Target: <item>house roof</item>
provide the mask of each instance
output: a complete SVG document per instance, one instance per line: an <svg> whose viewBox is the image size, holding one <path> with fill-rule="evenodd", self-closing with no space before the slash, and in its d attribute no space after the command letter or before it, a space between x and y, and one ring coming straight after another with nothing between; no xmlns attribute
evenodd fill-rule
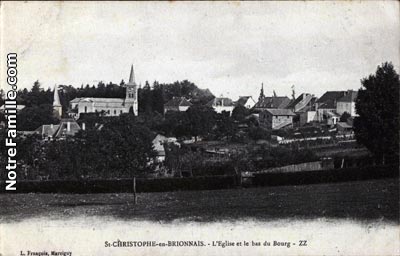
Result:
<svg viewBox="0 0 400 256"><path fill-rule="evenodd" d="M81 128L80 127L75 120L67 118L61 120L60 124L56 125L50 125L52 124L47 125L43 125L36 129L35 131L37 132L44 137L48 137L50 136L59 138L68 135L74 136ZM68 132L68 129L68 122L70 122L70 128Z"/></svg>
<svg viewBox="0 0 400 256"><path fill-rule="evenodd" d="M237 102L236 101L236 105L244 106L249 99L253 100L254 102L255 104L255 102L252 97L253 96L239 96L239 98Z"/></svg>
<svg viewBox="0 0 400 256"><path fill-rule="evenodd" d="M288 106L291 101L287 96L282 96L284 97L278 96L276 97L265 97L260 101L255 104L254 108L277 108L282 109Z"/></svg>
<svg viewBox="0 0 400 256"><path fill-rule="evenodd" d="M335 109L336 107L336 103L338 100L340 98L344 96L346 92L344 91L329 91L325 93L315 102L318 103L318 108L327 109Z"/></svg>
<svg viewBox="0 0 400 256"><path fill-rule="evenodd" d="M16 105L17 112L18 111L19 111L25 108L25 105ZM0 111L4 111L5 109L5 104L4 104L0 107Z"/></svg>
<svg viewBox="0 0 400 256"><path fill-rule="evenodd" d="M67 135L72 136L76 134L81 129L77 122L73 119L62 119L58 129L55 135L56 138L62 137ZM68 129L68 121L70 124L70 128L68 132Z"/></svg>
<svg viewBox="0 0 400 256"><path fill-rule="evenodd" d="M230 98L222 97L217 98L219 97L213 99L206 104L208 106L234 106L233 103L233 102Z"/></svg>
<svg viewBox="0 0 400 256"><path fill-rule="evenodd" d="M275 109L271 108L273 109L267 109L264 111L266 111L270 113L275 116L285 116L289 115L291 116L295 116L295 112L294 114L290 109Z"/></svg>
<svg viewBox="0 0 400 256"><path fill-rule="evenodd" d="M43 125L39 127L34 131L40 132L39 133L39 134L45 137L53 136L55 134L59 127L59 125Z"/></svg>
<svg viewBox="0 0 400 256"><path fill-rule="evenodd" d="M338 99L338 102L355 102L356 99L358 95L358 91L356 91L350 90L344 93L346 94L342 97Z"/></svg>
<svg viewBox="0 0 400 256"><path fill-rule="evenodd" d="M301 102L301 101L306 100L307 102L311 101L312 97L311 95L306 93L303 93L296 98L296 99L291 101L286 108L287 108L291 109L297 107L295 106Z"/></svg>
<svg viewBox="0 0 400 256"><path fill-rule="evenodd" d="M179 106L190 106L194 105L188 101L185 97L174 97L166 103L165 104L164 106L178 107Z"/></svg>
<svg viewBox="0 0 400 256"><path fill-rule="evenodd" d="M337 122L337 126L344 128L354 128L352 126L345 122Z"/></svg>

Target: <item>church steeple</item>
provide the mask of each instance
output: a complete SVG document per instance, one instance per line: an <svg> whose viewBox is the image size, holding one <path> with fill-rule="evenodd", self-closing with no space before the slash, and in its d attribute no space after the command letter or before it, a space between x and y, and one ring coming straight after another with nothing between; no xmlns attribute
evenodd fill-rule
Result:
<svg viewBox="0 0 400 256"><path fill-rule="evenodd" d="M131 65L131 69L129 79L129 84L137 84L135 83L135 79L133 65Z"/></svg>
<svg viewBox="0 0 400 256"><path fill-rule="evenodd" d="M58 86L56 84L54 88L53 103L53 110L56 115L61 118L62 114L62 107L59 96L58 90Z"/></svg>
<svg viewBox="0 0 400 256"><path fill-rule="evenodd" d="M263 86L263 82L262 84L259 97L258 101L260 102L265 98Z"/></svg>
<svg viewBox="0 0 400 256"><path fill-rule="evenodd" d="M124 103L127 108L128 108L130 113L131 112L137 115L138 113L138 87L135 80L133 64L131 67L128 83L125 85L126 89L126 94Z"/></svg>

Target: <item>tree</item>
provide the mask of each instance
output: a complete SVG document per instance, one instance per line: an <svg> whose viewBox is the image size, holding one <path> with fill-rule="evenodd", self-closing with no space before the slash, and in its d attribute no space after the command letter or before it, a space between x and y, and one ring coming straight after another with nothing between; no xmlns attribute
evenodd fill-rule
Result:
<svg viewBox="0 0 400 256"><path fill-rule="evenodd" d="M106 123L100 132L99 139L99 146L103 156L102 160L107 162L108 168L121 171L123 176L132 177L149 169L148 163L155 157L155 153L152 142L153 135L147 127L136 124L135 117L128 115L122 115Z"/></svg>
<svg viewBox="0 0 400 256"><path fill-rule="evenodd" d="M23 109L19 112L17 116L18 126L18 130L25 131L32 131L44 124L55 124L59 121L54 117L52 105L44 104L43 105L37 106L27 107Z"/></svg>
<svg viewBox="0 0 400 256"><path fill-rule="evenodd" d="M216 113L213 108L207 106L197 105L193 105L186 111L189 122L189 126L188 129L190 130L190 134L195 137L196 142L198 136L203 136L208 135L214 126L216 121Z"/></svg>
<svg viewBox="0 0 400 256"><path fill-rule="evenodd" d="M347 122L347 119L351 117L351 116L348 112L344 112L340 117L340 122Z"/></svg>
<svg viewBox="0 0 400 256"><path fill-rule="evenodd" d="M383 63L382 66L378 66L376 73L369 76L361 80L362 88L360 88L356 102L356 111L359 116L355 118L354 125L354 129L357 141L361 144L365 145L375 156L378 163L384 164L388 162L398 162L399 158L399 91L400 85L399 76L391 63Z"/></svg>
<svg viewBox="0 0 400 256"><path fill-rule="evenodd" d="M232 118L236 120L241 122L242 121L250 114L250 111L245 107L241 105L239 105L235 107L232 112Z"/></svg>

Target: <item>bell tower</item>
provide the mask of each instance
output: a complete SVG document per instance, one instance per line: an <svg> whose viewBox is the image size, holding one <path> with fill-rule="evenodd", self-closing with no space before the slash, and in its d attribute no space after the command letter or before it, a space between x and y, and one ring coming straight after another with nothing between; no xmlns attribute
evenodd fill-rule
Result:
<svg viewBox="0 0 400 256"><path fill-rule="evenodd" d="M57 85L56 84L54 88L53 103L53 113L54 113L56 117L60 119L62 116L62 107L59 96L58 89L59 89Z"/></svg>
<svg viewBox="0 0 400 256"><path fill-rule="evenodd" d="M135 81L134 70L133 65L131 65L131 69L129 78L129 82L125 85L126 87L125 106L127 109L128 107L128 112L131 111L132 108L134 115L138 115L138 94L137 85Z"/></svg>

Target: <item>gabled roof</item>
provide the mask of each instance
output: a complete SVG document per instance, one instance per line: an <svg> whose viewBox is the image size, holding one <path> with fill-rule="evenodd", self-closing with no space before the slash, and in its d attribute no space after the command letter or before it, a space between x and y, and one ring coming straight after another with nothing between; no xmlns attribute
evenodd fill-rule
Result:
<svg viewBox="0 0 400 256"><path fill-rule="evenodd" d="M43 125L36 129L35 131L37 132L44 137L49 137L58 138L63 137L68 135L72 136L76 134L81 129L77 122L73 119L66 118L61 120L60 124L56 125ZM68 121L70 124L70 128L68 132L68 129Z"/></svg>
<svg viewBox="0 0 400 256"><path fill-rule="evenodd" d="M275 116L295 116L295 112L294 114L290 109L267 109L264 111L266 111Z"/></svg>
<svg viewBox="0 0 400 256"><path fill-rule="evenodd" d="M190 106L194 105L188 101L185 97L174 97L166 103L165 104L164 106L176 107L183 106Z"/></svg>
<svg viewBox="0 0 400 256"><path fill-rule="evenodd" d="M282 109L286 107L292 101L286 96L282 96L284 97L278 96L276 97L265 97L260 101L255 104L254 108L263 108L267 109L272 108L278 108Z"/></svg>
<svg viewBox="0 0 400 256"><path fill-rule="evenodd" d="M58 129L54 137L60 138L68 135L68 136L72 136L76 134L81 129L77 122L73 119L62 119ZM68 132L68 129L68 121L70 124L70 128Z"/></svg>
<svg viewBox="0 0 400 256"><path fill-rule="evenodd" d="M213 99L206 104L208 106L213 106L211 107L218 106L234 106L233 103L233 102L230 98L222 97L218 97Z"/></svg>
<svg viewBox="0 0 400 256"><path fill-rule="evenodd" d="M236 103L237 106L244 106L249 99L253 100L254 102L255 104L255 102L252 97L253 96L239 96L239 98L237 102Z"/></svg>
<svg viewBox="0 0 400 256"><path fill-rule="evenodd" d="M16 108L16 110L19 111L25 108L25 105L18 105L17 103ZM4 111L5 110L5 106L7 105L3 104L4 105L0 106L0 111Z"/></svg>
<svg viewBox="0 0 400 256"><path fill-rule="evenodd" d="M44 137L54 136L53 135L55 134L59 127L59 125L43 125L39 127L35 130L37 132Z"/></svg>
<svg viewBox="0 0 400 256"><path fill-rule="evenodd" d="M338 99L338 102L355 102L355 99L356 101L358 95L358 91L348 90L350 91L345 92L345 96L342 97Z"/></svg>
<svg viewBox="0 0 400 256"><path fill-rule="evenodd" d="M302 112L310 110L315 102L315 97L313 97L313 95L307 93L303 93L300 95L294 100L292 100L286 108L289 109L291 109L296 112Z"/></svg>
<svg viewBox="0 0 400 256"><path fill-rule="evenodd" d="M354 128L352 126L345 122L337 122L337 126L339 127L346 128Z"/></svg>
<svg viewBox="0 0 400 256"><path fill-rule="evenodd" d="M318 103L318 108L327 109L335 109L336 107L336 103L338 100L340 98L344 96L346 92L344 91L329 91L325 93L315 102Z"/></svg>

